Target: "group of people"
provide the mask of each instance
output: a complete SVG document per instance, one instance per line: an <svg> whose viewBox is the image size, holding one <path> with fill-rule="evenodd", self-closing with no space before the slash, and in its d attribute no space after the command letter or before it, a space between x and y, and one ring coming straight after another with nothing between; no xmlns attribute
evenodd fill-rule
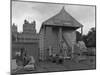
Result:
<svg viewBox="0 0 100 75"><path fill-rule="evenodd" d="M35 65L35 60L33 56L28 55L27 50L25 48L21 48L19 52L16 53L16 58L15 56L17 66L22 67L27 69L31 69L29 68L34 69L35 67L34 63Z"/></svg>

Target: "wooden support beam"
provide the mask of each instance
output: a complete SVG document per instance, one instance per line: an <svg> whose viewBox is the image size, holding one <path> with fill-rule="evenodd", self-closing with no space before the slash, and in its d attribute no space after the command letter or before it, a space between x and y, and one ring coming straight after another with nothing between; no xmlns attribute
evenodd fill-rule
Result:
<svg viewBox="0 0 100 75"><path fill-rule="evenodd" d="M60 26L59 31L59 51L62 52L61 49L62 51L62 28Z"/></svg>
<svg viewBox="0 0 100 75"><path fill-rule="evenodd" d="M81 27L81 35L83 35L83 27Z"/></svg>
<svg viewBox="0 0 100 75"><path fill-rule="evenodd" d="M62 28L60 26L59 31L59 39L61 43L62 40Z"/></svg>

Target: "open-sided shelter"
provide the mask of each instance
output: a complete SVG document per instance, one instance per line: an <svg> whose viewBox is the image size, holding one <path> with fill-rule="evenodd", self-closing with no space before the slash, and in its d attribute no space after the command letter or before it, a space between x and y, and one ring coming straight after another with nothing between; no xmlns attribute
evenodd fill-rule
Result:
<svg viewBox="0 0 100 75"><path fill-rule="evenodd" d="M76 29L81 28L82 30L83 25L81 24L66 11L64 7L63 7L58 14L55 15L47 20L43 22L39 33L40 41L39 45L40 49L40 58L41 60L45 60L49 58L47 57L52 54L60 54L64 56L64 57L68 57L69 55L70 54L74 52L74 51L73 47L76 42Z"/></svg>

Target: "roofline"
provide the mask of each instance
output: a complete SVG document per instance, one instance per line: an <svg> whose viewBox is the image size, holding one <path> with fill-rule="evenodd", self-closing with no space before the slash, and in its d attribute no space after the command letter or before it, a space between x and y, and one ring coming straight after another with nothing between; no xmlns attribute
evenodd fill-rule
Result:
<svg viewBox="0 0 100 75"><path fill-rule="evenodd" d="M44 24L44 23L41 25L46 26L55 26L53 25L58 26L59 25L59 26L70 27L83 27L83 25L81 23L80 26L66 26L66 24L61 25L61 24Z"/></svg>
<svg viewBox="0 0 100 75"><path fill-rule="evenodd" d="M83 25L79 26L74 27L76 26L72 27L73 26L64 26L66 25L61 26L56 25L58 24L53 25L55 24L51 25L49 24L50 25L46 24L43 24L42 22L42 25L39 32L40 35L41 30L43 27L44 26L48 26L59 27L65 27L72 28L70 27L78 29L79 28L83 27Z"/></svg>
<svg viewBox="0 0 100 75"><path fill-rule="evenodd" d="M60 27L71 27L75 28L80 27L78 28L83 27L83 25L81 26L68 26L62 25L64 26L60 25L58 26L58 24L52 24L54 25L46 24L42 26L49 26L56 27L54 26Z"/></svg>
<svg viewBox="0 0 100 75"><path fill-rule="evenodd" d="M44 21L43 23L43 25L52 25L52 24L47 24L47 22L53 18L59 15L63 10L65 13L68 14L76 23L79 23L77 25L80 25L78 27L83 27L83 25L78 21L69 13L65 10L64 5L62 8L59 12L52 16L50 18ZM53 25L61 25L61 24L53 24ZM73 27L77 27L77 26L73 26ZM67 25L67 24L64 24L64 25ZM63 25L62 25L63 26ZM71 26L72 27L72 26Z"/></svg>
<svg viewBox="0 0 100 75"><path fill-rule="evenodd" d="M42 22L41 28L40 26L39 35L41 31L41 30L43 27L44 26Z"/></svg>

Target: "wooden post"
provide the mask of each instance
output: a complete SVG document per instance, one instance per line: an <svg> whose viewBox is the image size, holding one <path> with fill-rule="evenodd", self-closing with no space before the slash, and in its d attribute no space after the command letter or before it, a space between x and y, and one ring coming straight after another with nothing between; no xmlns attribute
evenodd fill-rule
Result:
<svg viewBox="0 0 100 75"><path fill-rule="evenodd" d="M83 27L81 27L81 35L83 35Z"/></svg>
<svg viewBox="0 0 100 75"><path fill-rule="evenodd" d="M62 28L60 26L59 31L59 48L60 54L62 51L61 52L62 49Z"/></svg>
<svg viewBox="0 0 100 75"><path fill-rule="evenodd" d="M59 31L59 39L61 43L62 40L62 28L60 26Z"/></svg>

